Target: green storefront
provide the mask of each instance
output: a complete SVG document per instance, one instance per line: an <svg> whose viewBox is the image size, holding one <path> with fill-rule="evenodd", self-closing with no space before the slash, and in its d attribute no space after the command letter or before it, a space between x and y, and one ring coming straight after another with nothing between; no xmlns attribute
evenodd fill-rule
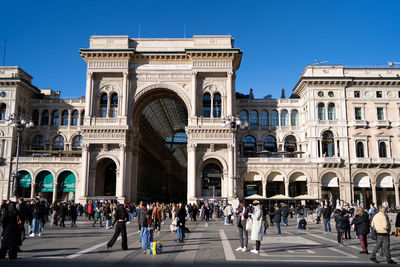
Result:
<svg viewBox="0 0 400 267"><path fill-rule="evenodd" d="M57 196L57 200L67 201L74 200L75 192L75 186L76 178L74 174L72 172L68 171L63 171L58 177Z"/></svg>
<svg viewBox="0 0 400 267"><path fill-rule="evenodd" d="M17 182L18 187L17 188L17 195L25 198L29 198L31 189L30 190L32 177L29 172L25 171L20 171L18 172L19 176Z"/></svg>
<svg viewBox="0 0 400 267"><path fill-rule="evenodd" d="M42 171L37 175L36 182L36 191L41 197L47 199L51 204L52 200L52 192L54 191L53 182L53 175L48 171Z"/></svg>

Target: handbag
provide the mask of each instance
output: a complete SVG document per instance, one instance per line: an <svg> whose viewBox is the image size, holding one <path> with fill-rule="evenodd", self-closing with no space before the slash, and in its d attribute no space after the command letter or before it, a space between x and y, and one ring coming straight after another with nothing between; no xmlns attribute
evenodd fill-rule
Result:
<svg viewBox="0 0 400 267"><path fill-rule="evenodd" d="M246 231L251 231L253 227L253 220L250 218L248 218L246 224Z"/></svg>
<svg viewBox="0 0 400 267"><path fill-rule="evenodd" d="M377 232L375 228L372 228L371 233L371 239L373 240L377 240Z"/></svg>

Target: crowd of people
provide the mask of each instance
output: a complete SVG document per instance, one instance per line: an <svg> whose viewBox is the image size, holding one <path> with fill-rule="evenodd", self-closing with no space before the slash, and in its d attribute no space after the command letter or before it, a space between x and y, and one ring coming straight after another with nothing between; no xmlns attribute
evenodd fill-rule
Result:
<svg viewBox="0 0 400 267"><path fill-rule="evenodd" d="M131 222L135 217L137 221L143 252L149 254L149 244L153 239L153 233L159 234L168 217L172 221L168 229L177 234L176 242L184 243L186 233L191 232L186 226L187 221L203 221L207 224L215 214L217 218L224 216L224 225L236 225L239 234L240 246L235 250L242 252L248 251L248 243L249 236L256 244L254 249L249 250L252 254L259 254L262 241L270 227L275 225L277 237L282 235L281 224L288 227L289 219L295 217L297 229L302 230L308 230L307 222L310 222L312 217L308 217L315 212L316 216L315 224L320 224L323 218L323 234L328 234L332 232L331 219L334 218L338 246L343 246L346 240L352 239L351 235L352 229L360 241L361 249L360 254L369 254L368 247L368 238L376 239L376 245L372 251L370 260L377 263L376 254L379 253L386 258L387 263L396 263L391 259L390 248L390 236L392 232L391 223L387 214L388 210L384 205L378 209L372 203L369 209L364 209L360 207L342 207L334 210L327 205L320 206L314 211L304 206L292 207L283 203L275 205L269 208L263 206L257 199L251 203L242 200L237 208L228 203L222 205L218 203L183 204L165 203L129 203L123 204L104 202L89 202L84 205L72 202L56 202L51 205L42 199L34 199L29 201L19 198L17 202L5 201L0 206L0 224L2 228L1 239L0 259L5 257L8 251L9 259L15 259L26 237L41 237L47 223L54 227L66 227L66 221L70 221L70 227L77 227L77 218L84 215L94 228L98 224L102 228L104 223L106 229L115 229L113 236L107 244L107 248L111 248L121 234L121 249L128 250L126 224ZM396 235L400 226L400 211L396 218ZM26 224L28 233L24 233Z"/></svg>

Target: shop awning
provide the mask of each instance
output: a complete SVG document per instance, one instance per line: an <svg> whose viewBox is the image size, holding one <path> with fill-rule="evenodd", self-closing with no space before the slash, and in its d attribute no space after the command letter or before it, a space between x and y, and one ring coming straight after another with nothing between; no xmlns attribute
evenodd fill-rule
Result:
<svg viewBox="0 0 400 267"><path fill-rule="evenodd" d="M257 194L254 194L252 195L244 198L247 200L265 200L268 199L262 196Z"/></svg>

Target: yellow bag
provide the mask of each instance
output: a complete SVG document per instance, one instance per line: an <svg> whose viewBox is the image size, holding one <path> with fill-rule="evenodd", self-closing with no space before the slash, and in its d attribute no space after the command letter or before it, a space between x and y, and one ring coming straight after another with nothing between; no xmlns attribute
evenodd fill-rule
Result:
<svg viewBox="0 0 400 267"><path fill-rule="evenodd" d="M163 242L151 242L150 245L150 255L157 255L162 253Z"/></svg>

